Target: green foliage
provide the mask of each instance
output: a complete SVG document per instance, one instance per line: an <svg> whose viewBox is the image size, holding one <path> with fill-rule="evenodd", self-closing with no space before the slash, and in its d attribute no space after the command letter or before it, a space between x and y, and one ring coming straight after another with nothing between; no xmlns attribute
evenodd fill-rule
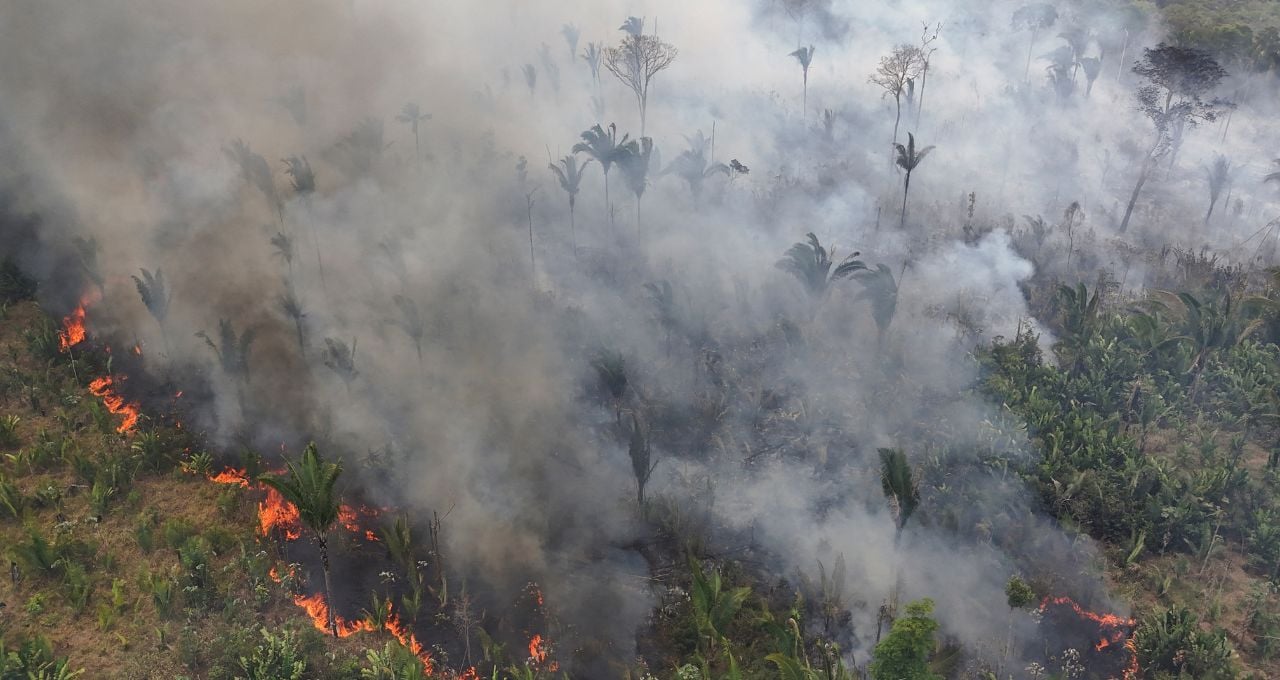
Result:
<svg viewBox="0 0 1280 680"><path fill-rule="evenodd" d="M71 680L84 674L84 670L70 670L67 658L54 658L49 641L42 636L37 636L28 640L15 649L9 649L0 638L0 680Z"/></svg>
<svg viewBox="0 0 1280 680"><path fill-rule="evenodd" d="M9 515L15 519L21 518L26 504L26 500L24 496L15 484L2 474L0 474L0 508L4 509Z"/></svg>
<svg viewBox="0 0 1280 680"><path fill-rule="evenodd" d="M423 680L427 677L424 665L412 652L396 641L388 641L381 650L373 649L366 652L367 664L360 670L360 677L364 680Z"/></svg>
<svg viewBox="0 0 1280 680"><path fill-rule="evenodd" d="M260 631L262 641L247 658L241 656L240 665L245 675L245 680L302 680L306 667L306 661L301 657L295 633L287 629L275 634L264 627Z"/></svg>
<svg viewBox="0 0 1280 680"><path fill-rule="evenodd" d="M1015 575L1010 578L1006 585L1005 592L1008 606L1012 609L1022 609L1026 607L1034 601L1034 592L1030 585L1018 576Z"/></svg>
<svg viewBox="0 0 1280 680"><path fill-rule="evenodd" d="M903 452L897 449L880 448L878 452L881 460L881 483L884 494L893 503L895 519L899 533L918 508L920 501L918 483Z"/></svg>
<svg viewBox="0 0 1280 680"><path fill-rule="evenodd" d="M875 648L869 669L873 680L941 680L940 676L933 674L929 668L929 658L935 647L934 634L938 628L937 622L930 616L933 610L933 600L925 599L907 604L905 616L895 620L889 633Z"/></svg>
<svg viewBox="0 0 1280 680"><path fill-rule="evenodd" d="M1186 607L1168 609L1145 619L1136 631L1134 643L1142 673L1154 678L1164 674L1176 677L1191 677L1209 680L1223 680L1236 677L1231 646L1222 630L1206 631L1201 628L1197 616Z"/></svg>
<svg viewBox="0 0 1280 680"><path fill-rule="evenodd" d="M33 298L37 290L37 282L22 272L12 257L6 256L0 263L0 301L10 303Z"/></svg>
<svg viewBox="0 0 1280 680"><path fill-rule="evenodd" d="M177 517L166 520L163 524L162 532L166 545L170 548L175 550L181 548L189 539L197 533L195 526L189 521L183 518Z"/></svg>
<svg viewBox="0 0 1280 680"><path fill-rule="evenodd" d="M283 476L268 475L260 478L261 482L273 488L298 509L300 518L303 524L318 534L326 532L337 520L339 501L335 488L337 480L342 471L341 464L325 462L320 456L313 441L307 445L299 461L286 461L287 474Z"/></svg>
<svg viewBox="0 0 1280 680"><path fill-rule="evenodd" d="M728 589L724 587L720 573L717 569L707 573L697 559L690 557L689 563L692 576L690 595L695 623L701 639L706 642L706 657L711 657L717 645L721 642L728 631L729 626L750 594L751 589L746 586Z"/></svg>
<svg viewBox="0 0 1280 680"><path fill-rule="evenodd" d="M20 417L13 414L0 416L0 448L9 448L16 447L20 442L17 431L21 421Z"/></svg>

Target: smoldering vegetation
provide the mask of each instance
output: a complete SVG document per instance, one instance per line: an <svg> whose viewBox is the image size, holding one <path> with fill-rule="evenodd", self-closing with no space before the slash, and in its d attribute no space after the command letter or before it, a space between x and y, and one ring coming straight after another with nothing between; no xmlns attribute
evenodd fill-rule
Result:
<svg viewBox="0 0 1280 680"><path fill-rule="evenodd" d="M1191 267L1211 267L1246 286L1276 261L1275 185L1264 182L1277 141L1275 76L1231 68L1173 74L1189 57L1152 50L1166 37L1153 16L1108 2L1041 5L902 2L501 3L492 7L427 2L168 3L135 0L87 5L14 1L0 11L0 135L4 249L39 279L44 303L60 316L92 292L91 332L143 348L137 399L186 390L182 417L230 460L240 448L293 455L309 440L347 463L349 494L404 511L419 528L441 515L441 546L455 590L464 586L495 618L534 581L561 625L558 658L582 677L598 677L655 650L648 631L683 594L670 576L690 555L735 560L781 602L801 588L810 607L828 607L804 632L835 641L850 664L861 667L902 602L931 596L943 634L976 667L1044 637L1042 626L1010 613L1004 590L1011 575L1111 610L1090 540L1058 528L1008 466L1031 457L1023 424L976 392L975 346L1033 331L1046 351L1055 341L1028 292L1044 281L1101 285L1120 300L1185 280ZM359 555L337 556L340 574L380 568ZM894 486L884 451L901 451L907 470Z"/></svg>

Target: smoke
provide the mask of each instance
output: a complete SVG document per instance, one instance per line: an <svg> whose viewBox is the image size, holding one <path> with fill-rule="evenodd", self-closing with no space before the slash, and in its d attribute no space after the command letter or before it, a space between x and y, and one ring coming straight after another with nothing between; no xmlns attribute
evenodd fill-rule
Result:
<svg viewBox="0 0 1280 680"><path fill-rule="evenodd" d="M1157 24L1098 3L1063 3L1057 25L1036 35L1009 27L1014 4L806 2L505 3L479 11L464 3L354 1L174 3L124 0L75 6L20 0L0 8L0 125L5 247L40 278L46 303L59 310L93 284L74 238L94 238L105 297L89 316L97 334L140 340L154 376L198 375L212 383L211 399L192 401L191 421L219 444L294 449L310 438L347 460L354 490L405 508L419 525L439 512L449 567L476 592L497 602L535 580L573 634L598 642L578 662L634 658L636 634L665 595L648 580L666 558L635 508L631 461L588 359L605 350L624 355L632 389L625 404L650 429L657 463L648 493L660 507L686 507L706 521L711 546L744 541L774 571L792 579L844 555L854 636L846 650L866 660L880 606L892 591L936 598L945 633L976 651L1005 635L1004 580L1022 571L1101 598L1102 586L1087 572L1093 553L1053 527L1010 474L991 471L978 451L1027 456L1019 431L998 432L999 410L971 392L978 370L966 354L976 344L1032 327L1051 345L1018 287L1038 274L1074 280L1124 268L1129 290L1140 289L1148 267L1121 262L1116 238L1136 249L1203 245L1242 263L1258 252L1248 238L1277 208L1258 181L1277 133L1262 114L1277 104L1273 84L1236 75L1223 89L1245 93L1228 129L1211 125L1190 132L1173 168L1161 167L1127 234L1115 230L1152 131L1133 103L1131 61L1161 36ZM574 208L578 253L570 246L569 199L547 169L595 122L635 135L640 123L633 97L603 69L597 84L581 56L570 61L559 27L572 21L587 41L616 44L623 19L634 14L681 53L652 83L648 124L660 158L638 203L617 167L609 175L612 209L605 205L599 164L590 165ZM881 340L861 280L840 281L818 302L773 263L810 230L841 259L856 249L871 268L883 262L897 283L896 309ZM912 175L906 229L898 229L903 179L890 157L895 104L866 79L894 44L912 43L941 21L928 74L904 105L901 130L936 149ZM879 483L876 447L901 447L927 474L951 466L950 488L930 495L899 541ZM1068 25L1092 31L1085 54L1102 58L1102 73L1085 99L1083 73L1065 99L1046 82L1045 67ZM711 174L699 199L667 168L699 130L709 139L707 161L741 160L750 174ZM254 333L245 375L228 374L196 332L216 337L220 319ZM1206 228L1207 191L1199 168L1218 152L1241 167L1232 199ZM174 295L163 325L139 302L131 275L161 268ZM1083 217L1032 245L1023 214L1055 224L1073 201ZM239 138L268 165L268 183L236 164L226 151ZM315 174L314 192L295 191L282 159L305 155ZM800 65L787 56L796 41L817 45L803 112ZM664 325L644 283L672 284L672 323ZM409 101L428 113L417 138L396 116ZM344 374L326 338L355 350ZM531 88L520 72L527 63L539 74ZM289 238L287 257L270 239Z"/></svg>

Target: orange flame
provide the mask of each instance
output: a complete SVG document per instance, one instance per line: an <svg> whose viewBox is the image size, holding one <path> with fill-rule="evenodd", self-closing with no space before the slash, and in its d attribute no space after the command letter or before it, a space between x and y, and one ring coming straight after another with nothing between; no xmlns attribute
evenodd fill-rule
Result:
<svg viewBox="0 0 1280 680"><path fill-rule="evenodd" d="M1102 651L1120 643L1130 656L1123 674L1124 680L1135 680L1138 672L1138 660L1134 641L1131 634L1138 622L1132 618L1124 618L1114 614L1099 614L1085 609L1066 596L1053 597L1045 597L1040 606L1042 614L1050 605L1070 607L1076 615L1083 619L1091 621L1098 626L1100 638L1094 646L1095 651Z"/></svg>
<svg viewBox="0 0 1280 680"><path fill-rule="evenodd" d="M59 333L59 343L61 351L66 352L76 345L85 340L86 336L85 322L86 318L86 306L90 301L86 296L72 312L63 319L63 328Z"/></svg>
<svg viewBox="0 0 1280 680"><path fill-rule="evenodd" d="M93 395L102 398L104 404L110 413L123 416L123 421L117 428L117 433L125 433L133 430L140 416L139 404L127 402L124 397L117 394L113 388L117 380L112 376L103 376L92 381L88 387ZM122 382L124 377L119 378Z"/></svg>
<svg viewBox="0 0 1280 680"><path fill-rule="evenodd" d="M541 634L536 634L529 640L528 647L530 661L535 664L539 664L544 663L547 657L547 651Z"/></svg>
<svg viewBox="0 0 1280 680"><path fill-rule="evenodd" d="M231 468L227 468L223 472L207 477L210 481L223 484L236 484L243 487L249 487L250 483L244 470L239 470Z"/></svg>
<svg viewBox="0 0 1280 680"><path fill-rule="evenodd" d="M279 529L288 541L296 540L301 537L301 524L300 515L295 505L284 499L282 495L272 487L266 487L266 496L263 501L258 504L259 530L261 535L269 536L274 529Z"/></svg>
<svg viewBox="0 0 1280 680"><path fill-rule="evenodd" d="M468 668L459 676L459 680L480 680L476 669L474 666Z"/></svg>

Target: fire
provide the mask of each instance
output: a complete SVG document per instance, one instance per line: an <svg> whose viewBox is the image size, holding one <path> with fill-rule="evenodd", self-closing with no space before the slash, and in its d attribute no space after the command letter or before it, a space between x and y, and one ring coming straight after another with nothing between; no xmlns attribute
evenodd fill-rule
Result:
<svg viewBox="0 0 1280 680"><path fill-rule="evenodd" d="M135 344L131 349L132 353L137 356L141 356L143 352L140 344Z"/></svg>
<svg viewBox="0 0 1280 680"><path fill-rule="evenodd" d="M89 385L90 392L95 396L100 397L110 413L123 416L123 421L117 428L117 432L124 433L132 431L136 425L140 415L139 404L127 402L124 397L115 392L116 379L112 376L103 376L92 381ZM123 381L123 377L118 379Z"/></svg>
<svg viewBox="0 0 1280 680"><path fill-rule="evenodd" d="M79 306L63 319L63 328L59 333L60 350L66 352L76 345L85 340L86 336L85 322L86 318L86 306L92 301L87 297L82 299Z"/></svg>
<svg viewBox="0 0 1280 680"><path fill-rule="evenodd" d="M221 472L208 478L215 483L228 484L236 484L243 487L249 487L250 483L244 470L240 470L228 468Z"/></svg>
<svg viewBox="0 0 1280 680"><path fill-rule="evenodd" d="M1042 602L1039 610L1043 613L1050 606L1066 606L1082 619L1090 621L1097 625L1100 639L1094 645L1094 650L1100 652L1120 644L1128 653L1129 659L1123 672L1123 680L1133 680L1138 677L1138 663L1135 645L1131 633L1138 623L1132 618L1126 618L1113 614L1100 614L1085 609L1068 597L1046 597Z"/></svg>
<svg viewBox="0 0 1280 680"><path fill-rule="evenodd" d="M269 536L273 530L278 528L284 535L286 540L291 541L296 540L301 537L301 524L300 515L296 507L284 499L280 493L271 487L266 487L266 497L258 505L259 530L261 535Z"/></svg>
<svg viewBox="0 0 1280 680"><path fill-rule="evenodd" d="M535 664L541 664L545 662L547 657L547 651L541 634L535 634L530 640L528 644L529 657L531 662Z"/></svg>
<svg viewBox="0 0 1280 680"><path fill-rule="evenodd" d="M459 680L479 680L479 677L475 667L474 666L468 668L459 676Z"/></svg>

